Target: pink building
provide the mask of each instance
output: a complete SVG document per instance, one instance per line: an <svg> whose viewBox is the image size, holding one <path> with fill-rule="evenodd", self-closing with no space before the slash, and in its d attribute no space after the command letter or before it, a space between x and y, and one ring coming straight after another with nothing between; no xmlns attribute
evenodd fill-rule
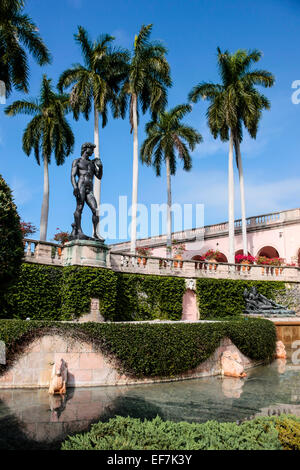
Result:
<svg viewBox="0 0 300 470"><path fill-rule="evenodd" d="M286 263L294 263L300 266L300 208L295 209L265 214L247 218L248 252L253 256L279 257L284 259ZM228 230L228 222L173 233L173 238L185 244L186 250L184 253L184 259L191 259L196 256L203 255L207 250L211 249L220 251L222 255L222 261L227 262L229 249ZM138 240L138 246L145 246L153 248L153 256L166 257L166 235L159 236ZM236 254L242 253L242 243L241 220L235 220L235 250ZM130 248L130 242L122 243L111 245L111 249L116 252L127 252Z"/></svg>

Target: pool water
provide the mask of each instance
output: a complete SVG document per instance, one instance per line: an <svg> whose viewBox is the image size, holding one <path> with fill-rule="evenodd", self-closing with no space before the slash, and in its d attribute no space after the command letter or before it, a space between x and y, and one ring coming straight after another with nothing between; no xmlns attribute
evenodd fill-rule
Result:
<svg viewBox="0 0 300 470"><path fill-rule="evenodd" d="M269 365L260 366L249 371L245 379L213 377L165 383L133 386L84 388L68 389L65 397L49 396L46 389L30 390L0 390L0 449L53 449L60 448L61 441L68 435L88 430L91 424L100 420L106 420L117 415L151 419L159 415L162 419L176 421L203 422L213 419L219 421L242 421L258 415L270 415L284 413L290 413L300 416L300 365L295 365L280 358Z"/></svg>

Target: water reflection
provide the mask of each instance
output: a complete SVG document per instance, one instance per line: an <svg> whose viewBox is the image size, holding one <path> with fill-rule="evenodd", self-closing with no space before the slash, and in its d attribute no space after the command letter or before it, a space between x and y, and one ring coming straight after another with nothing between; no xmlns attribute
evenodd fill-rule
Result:
<svg viewBox="0 0 300 470"><path fill-rule="evenodd" d="M284 413L292 413L300 416L300 367L281 359L274 361L271 365L259 367L248 372L248 376L244 379L213 377L170 383L122 387L102 387L83 389L69 389L64 397L48 395L47 390L0 390L0 448L59 448L61 442L67 435L89 429L91 423L119 415L152 419L158 415L165 419L177 421L203 422L210 419L221 421L241 421L257 415L268 415Z"/></svg>

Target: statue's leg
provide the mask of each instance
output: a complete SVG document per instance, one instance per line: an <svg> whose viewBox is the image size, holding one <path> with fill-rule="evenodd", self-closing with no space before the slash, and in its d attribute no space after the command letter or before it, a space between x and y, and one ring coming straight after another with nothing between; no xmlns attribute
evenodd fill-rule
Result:
<svg viewBox="0 0 300 470"><path fill-rule="evenodd" d="M81 226L82 213L84 205L85 197L85 189L81 187L79 196L77 199L77 204L76 209L74 213L74 221L76 228L76 235L79 237L84 235Z"/></svg>
<svg viewBox="0 0 300 470"><path fill-rule="evenodd" d="M97 234L97 227L99 223L99 217L97 214L97 203L95 198L92 192L89 192L86 199L87 204L90 208L92 212L93 232L93 238L103 241L104 239Z"/></svg>

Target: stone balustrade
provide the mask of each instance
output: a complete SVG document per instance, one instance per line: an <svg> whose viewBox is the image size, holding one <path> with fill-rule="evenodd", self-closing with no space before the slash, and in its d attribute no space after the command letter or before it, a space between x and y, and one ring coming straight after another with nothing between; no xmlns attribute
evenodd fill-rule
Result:
<svg viewBox="0 0 300 470"><path fill-rule="evenodd" d="M62 264L61 259L62 250L60 245L54 243L35 240L29 239L25 239L24 250L24 259L26 262L30 262L42 264L53 264L60 265Z"/></svg>
<svg viewBox="0 0 300 470"><path fill-rule="evenodd" d="M300 268L296 267L282 266L277 267L273 266L249 265L210 262L208 261L182 260L167 258L149 257L149 258L125 253L123 254L110 252L110 266L113 270L121 272L149 274L184 277L187 278L204 278L209 277L229 279L268 280L281 280L287 282L300 282Z"/></svg>
<svg viewBox="0 0 300 470"><path fill-rule="evenodd" d="M300 267L281 266L277 267L273 266L250 265L221 263L193 260L182 260L171 258L147 257L110 251L107 257L107 267L118 272L150 274L154 275L173 276L189 278L202 278L206 277L234 279L265 280L281 280L287 282L300 282ZM62 258L62 249L58 244L25 239L25 261L42 264L48 264L63 265Z"/></svg>

